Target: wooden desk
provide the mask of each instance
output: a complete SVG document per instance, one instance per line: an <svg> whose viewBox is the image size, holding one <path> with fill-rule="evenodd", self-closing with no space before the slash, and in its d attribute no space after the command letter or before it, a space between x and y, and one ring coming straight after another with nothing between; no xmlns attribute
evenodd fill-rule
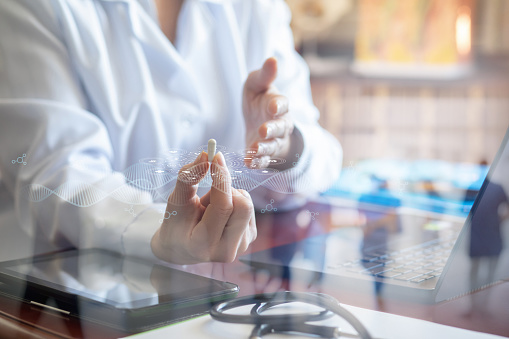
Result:
<svg viewBox="0 0 509 339"><path fill-rule="evenodd" d="M308 286L306 282L296 280L290 281L284 278L272 276L263 271L256 271L237 260L230 264L207 263L190 266L185 270L203 275L236 283L240 288L240 295L291 289L297 291L319 291L332 295L342 303L425 320L452 326L509 337L509 282L501 282L486 289L449 301L433 305L426 305L398 300L386 300L369 295L338 290L332 286L323 286L318 283ZM53 314L0 296L0 338L116 338L127 334L88 322ZM299 210L276 214L263 213L256 216L259 232L257 239L248 251L257 251L292 242L311 236L331 231L334 226L331 221L331 208L326 205L311 203ZM315 213L316 219L311 223L310 212Z"/></svg>

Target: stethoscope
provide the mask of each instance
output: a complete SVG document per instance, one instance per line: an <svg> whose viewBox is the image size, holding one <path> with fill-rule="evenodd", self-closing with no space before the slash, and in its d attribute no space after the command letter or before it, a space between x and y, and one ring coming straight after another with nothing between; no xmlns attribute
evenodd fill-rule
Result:
<svg viewBox="0 0 509 339"><path fill-rule="evenodd" d="M286 291L269 294L259 294L251 296L242 297L222 302L213 306L210 313L213 319L223 322L242 324L253 324L255 326L249 338L252 339L259 339L268 334L275 333L282 333L295 332L317 336L324 338L338 338L341 336L352 336L345 333L342 333L338 327L325 326L310 324L308 322L328 319L336 314L346 320L357 332L359 337L363 339L373 339L368 331L356 317L340 305L338 301L332 297L324 294L316 293L292 292ZM263 313L276 306L289 303L296 302L304 303L321 307L324 310L313 312L308 312L296 314L276 314L264 315ZM239 307L243 307L249 305L254 305L251 310L249 315L227 314L226 311Z"/></svg>

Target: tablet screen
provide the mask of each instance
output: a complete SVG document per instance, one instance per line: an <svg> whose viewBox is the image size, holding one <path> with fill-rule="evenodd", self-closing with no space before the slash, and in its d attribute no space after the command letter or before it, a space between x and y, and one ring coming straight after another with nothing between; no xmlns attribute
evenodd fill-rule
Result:
<svg viewBox="0 0 509 339"><path fill-rule="evenodd" d="M173 269L165 266L157 265L133 258L126 258L114 253L100 250L79 250L43 257L28 261L16 261L2 267L1 271L35 284L47 286L57 290L81 296L118 307L125 308L135 308L156 305L162 302L177 302L181 300L207 295L212 295L231 287L222 282Z"/></svg>

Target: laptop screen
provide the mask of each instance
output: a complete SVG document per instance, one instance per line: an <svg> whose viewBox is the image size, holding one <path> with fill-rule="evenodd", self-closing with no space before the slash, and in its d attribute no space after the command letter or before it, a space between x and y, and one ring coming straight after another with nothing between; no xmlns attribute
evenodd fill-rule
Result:
<svg viewBox="0 0 509 339"><path fill-rule="evenodd" d="M450 259L437 294L437 301L448 299L483 287L509 277L509 139L509 132L508 132L495 159L473 206L464 228L459 237Z"/></svg>

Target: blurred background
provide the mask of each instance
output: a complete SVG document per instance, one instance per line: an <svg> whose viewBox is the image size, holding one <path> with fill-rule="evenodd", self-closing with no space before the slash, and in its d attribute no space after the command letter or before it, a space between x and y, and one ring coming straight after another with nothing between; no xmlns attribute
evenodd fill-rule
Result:
<svg viewBox="0 0 509 339"><path fill-rule="evenodd" d="M509 0L286 0L293 14L292 25L297 49L307 61L311 71L311 82L314 100L321 113L321 124L340 140L344 151L343 173L339 182L329 191L329 195L352 197L371 191L377 199L387 193L396 194L423 208L465 214L479 188L509 126Z"/></svg>

